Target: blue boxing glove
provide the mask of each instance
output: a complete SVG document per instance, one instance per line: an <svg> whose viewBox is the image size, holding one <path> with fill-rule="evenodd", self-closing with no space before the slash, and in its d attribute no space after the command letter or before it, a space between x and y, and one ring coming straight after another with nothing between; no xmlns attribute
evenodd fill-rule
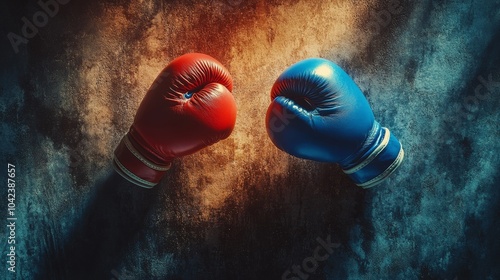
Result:
<svg viewBox="0 0 500 280"><path fill-rule="evenodd" d="M358 185L364 188L368 188L380 183L398 168L404 158L404 151L398 139L376 121L370 106L359 88L347 73L337 65L330 61L319 58L311 58L299 62L286 69L279 77L274 84L271 91L272 102L268 109L266 117L267 132L273 143L280 149L296 157L318 161L338 163L346 174Z"/></svg>

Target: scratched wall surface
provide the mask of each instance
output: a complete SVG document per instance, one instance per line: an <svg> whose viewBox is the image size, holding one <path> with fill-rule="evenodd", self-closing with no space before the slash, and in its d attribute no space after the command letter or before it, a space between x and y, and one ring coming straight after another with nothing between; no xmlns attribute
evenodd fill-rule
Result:
<svg viewBox="0 0 500 280"><path fill-rule="evenodd" d="M51 1L52 16L33 18L43 8L34 0L2 2L1 81L0 93L1 129L1 219L7 226L7 163L16 165L15 232L15 273L8 271L9 229L1 225L1 279L500 279L500 246L500 189L500 140L500 0L481 1L304 1L211 0L203 1L116 0L100 1ZM336 165L296 159L276 149L266 135L264 119L272 83L287 66L304 58L320 56L337 62L353 77L367 97L379 122L391 129L405 146L406 158L400 169L383 184L367 191L356 187ZM140 101L157 74L171 59L188 52L203 52L220 60L233 75L239 116L232 136L195 154L177 160L160 185L149 191L132 185L115 174L111 167L112 151L130 125ZM30 38L23 38L23 19L39 22L36 30L24 30Z"/></svg>

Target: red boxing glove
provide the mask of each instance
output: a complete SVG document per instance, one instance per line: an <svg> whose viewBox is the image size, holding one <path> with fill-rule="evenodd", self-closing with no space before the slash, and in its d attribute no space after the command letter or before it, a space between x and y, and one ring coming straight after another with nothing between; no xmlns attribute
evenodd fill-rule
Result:
<svg viewBox="0 0 500 280"><path fill-rule="evenodd" d="M174 158L190 154L228 137L234 128L236 117L236 106L232 93L233 82L228 70L218 61L207 55L196 53L190 53L177 58L170 63L159 75L144 97L135 116L134 122L115 150L114 155L114 167L119 174L134 184L147 188L155 186L161 179L170 166Z"/></svg>

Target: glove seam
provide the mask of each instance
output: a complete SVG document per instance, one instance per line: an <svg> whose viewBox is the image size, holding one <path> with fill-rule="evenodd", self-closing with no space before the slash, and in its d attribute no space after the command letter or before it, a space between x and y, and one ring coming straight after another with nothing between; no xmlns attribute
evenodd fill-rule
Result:
<svg viewBox="0 0 500 280"><path fill-rule="evenodd" d="M167 171L170 169L171 165L172 164L168 164L167 166L160 166L153 163L148 160L144 157L134 148L132 144L128 138L128 133L123 139L125 145L133 155L148 167L154 170L159 171Z"/></svg>
<svg viewBox="0 0 500 280"><path fill-rule="evenodd" d="M366 166L376 158L387 146L389 142L390 138L390 130L384 127L385 134L382 143L370 154L371 155L357 165L349 169L345 170L342 171L347 174L352 174L360 170Z"/></svg>
<svg viewBox="0 0 500 280"><path fill-rule="evenodd" d="M383 172L379 175L372 179L366 182L357 185L366 189L374 186L380 183L397 169L402 162L404 157L404 151L401 144L400 145L400 150L397 157L396 158L392 164Z"/></svg>
<svg viewBox="0 0 500 280"><path fill-rule="evenodd" d="M154 187L156 184L143 179L137 176L131 172L124 166L120 163L116 157L115 156L114 161L115 165L114 166L116 171L123 177L127 180L132 183L137 184L140 186L148 189Z"/></svg>

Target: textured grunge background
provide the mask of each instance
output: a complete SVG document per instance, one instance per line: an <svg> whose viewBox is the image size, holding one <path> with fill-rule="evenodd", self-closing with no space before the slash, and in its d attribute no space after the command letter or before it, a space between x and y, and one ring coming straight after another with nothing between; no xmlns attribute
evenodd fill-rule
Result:
<svg viewBox="0 0 500 280"><path fill-rule="evenodd" d="M0 279L500 279L500 174L500 1L307 1L209 0L205 1L115 0L102 1L64 0L52 17L44 18L37 0L1 1L1 68L0 109L1 113L0 188ZM385 183L368 191L353 185L337 166L292 158L274 147L266 135L264 120L273 81L289 64L315 55L336 61L354 78L368 98L378 120L400 138L407 155L401 168ZM174 58L190 51L210 54L225 64L234 77L238 116L236 127L231 137L196 154L177 160L160 185L150 191L130 185L114 173L111 166L112 152L127 129L144 94L160 70ZM16 165L16 273L8 272L7 163ZM22 36L23 18L32 22L34 14L40 27L14 49L7 34ZM311 259L320 239L337 244L323 261Z"/></svg>

